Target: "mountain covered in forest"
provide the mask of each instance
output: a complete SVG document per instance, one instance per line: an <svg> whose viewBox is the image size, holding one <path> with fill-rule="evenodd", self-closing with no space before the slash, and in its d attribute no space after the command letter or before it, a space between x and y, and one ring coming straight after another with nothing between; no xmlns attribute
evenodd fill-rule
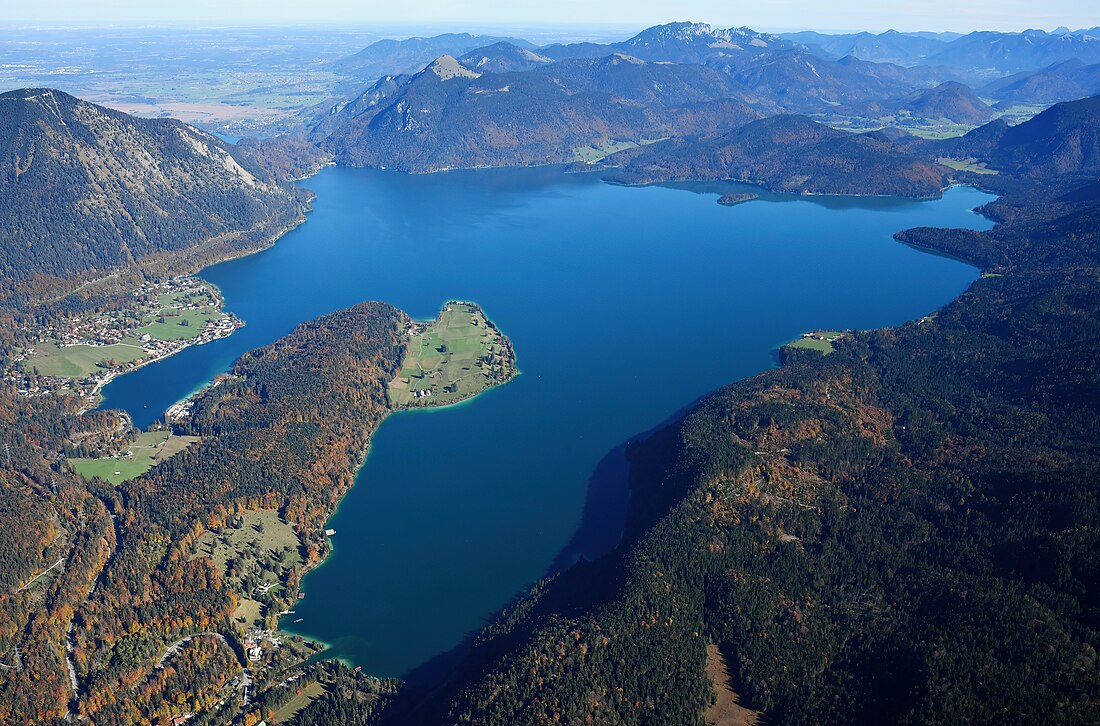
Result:
<svg viewBox="0 0 1100 726"><path fill-rule="evenodd" d="M480 72L481 59L489 56L479 52L466 57L467 66L450 56L442 56L419 73L406 77L385 77L356 99L336 108L314 126L313 137L342 163L416 171L430 171L448 168L559 163L575 160L581 150L618 142L640 143L666 137L716 134L729 125L761 117L760 104L721 71L700 66L648 62L623 54L539 64L523 72Z"/></svg>
<svg viewBox="0 0 1100 726"><path fill-rule="evenodd" d="M717 138L660 143L644 149L623 152L607 159L608 166L620 166L610 172L608 178L621 183L647 183L678 180L733 180L753 183L774 191L794 193L851 194L874 194L925 197L937 196L947 184L949 169L898 149L880 134L853 134L834 129L803 116L780 115L752 122Z"/></svg>
<svg viewBox="0 0 1100 726"><path fill-rule="evenodd" d="M1074 58L1036 70L1017 73L996 80L979 89L980 95L999 100L1002 104L1023 103L1049 103L1079 99L1088 96L1100 94L1100 63L1087 64L1080 59Z"/></svg>
<svg viewBox="0 0 1100 726"><path fill-rule="evenodd" d="M305 194L282 185L253 165L243 166L219 139L172 119L139 119L50 89L28 89L0 94L0 209L0 296L34 297L35 291L65 289L70 281L104 276L117 269L167 263L167 269L179 270L196 267L180 256L206 261L264 244L301 217Z"/></svg>
<svg viewBox="0 0 1100 726"><path fill-rule="evenodd" d="M1100 96L1055 104L1025 123L1012 127L998 119L959 138L946 140L929 145L943 155L957 158L972 157L984 161L992 168L1022 176L1041 177L1092 175L1100 174Z"/></svg>

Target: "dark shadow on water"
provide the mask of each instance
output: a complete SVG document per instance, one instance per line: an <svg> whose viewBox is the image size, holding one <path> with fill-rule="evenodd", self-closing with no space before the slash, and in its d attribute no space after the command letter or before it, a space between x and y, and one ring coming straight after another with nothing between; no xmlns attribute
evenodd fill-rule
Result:
<svg viewBox="0 0 1100 726"><path fill-rule="evenodd" d="M657 425L611 449L599 462L591 475L580 525L571 538L554 559L541 580L559 576L572 581L554 598L553 610L568 616L617 591L621 583L613 574L614 568L601 568L622 542L627 527L631 496L631 469L628 453L629 448L678 423L709 394L705 394L675 412ZM469 683L495 658L506 652L523 636L503 637L503 642L478 653L471 664L468 659L483 630L479 628L467 633L457 646L432 658L411 670L402 677L404 684L395 701L385 710L381 723L409 725L436 723L442 714L437 710L446 704L432 698L458 677L460 683ZM528 598L529 587L516 593L510 601L483 624L488 627Z"/></svg>

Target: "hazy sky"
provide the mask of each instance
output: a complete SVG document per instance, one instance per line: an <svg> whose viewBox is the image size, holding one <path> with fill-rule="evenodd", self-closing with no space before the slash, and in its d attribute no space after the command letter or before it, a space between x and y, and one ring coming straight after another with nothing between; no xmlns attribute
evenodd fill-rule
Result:
<svg viewBox="0 0 1100 726"><path fill-rule="evenodd" d="M752 0L538 0L244 0L3 0L0 4L0 23L127 23L253 23L274 24L292 22L416 23L517 24L609 24L640 27L675 20L700 20L724 27L745 25L763 30L808 29L839 30L863 29L938 30L968 31L975 29L1014 30L1067 26L1073 29L1100 25L1100 2L1092 0Z"/></svg>

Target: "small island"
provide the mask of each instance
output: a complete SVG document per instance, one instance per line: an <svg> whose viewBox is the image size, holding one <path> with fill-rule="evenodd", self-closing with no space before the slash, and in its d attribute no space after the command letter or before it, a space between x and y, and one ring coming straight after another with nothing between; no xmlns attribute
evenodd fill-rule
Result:
<svg viewBox="0 0 1100 726"><path fill-rule="evenodd" d="M759 194L753 193L730 193L722 196L718 199L718 203L724 206L733 206L747 202L759 198Z"/></svg>
<svg viewBox="0 0 1100 726"><path fill-rule="evenodd" d="M388 386L389 402L394 409L446 406L472 397L486 389L509 381L518 374L512 344L496 327L477 304L463 301L449 301L433 322L411 321L406 328L406 350L401 369Z"/></svg>

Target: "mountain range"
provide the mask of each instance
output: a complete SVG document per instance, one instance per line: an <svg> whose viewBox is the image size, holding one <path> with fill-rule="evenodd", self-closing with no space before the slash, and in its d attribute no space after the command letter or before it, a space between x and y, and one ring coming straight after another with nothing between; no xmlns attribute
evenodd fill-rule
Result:
<svg viewBox="0 0 1100 726"><path fill-rule="evenodd" d="M501 42L508 42L519 47L534 48L532 44L520 39L463 33L449 33L431 37L416 37L398 40L392 39L379 40L353 55L331 62L328 67L334 72L370 81L384 75L396 75L404 73L414 73L422 69L433 60L443 55L459 56L469 51Z"/></svg>
<svg viewBox="0 0 1100 726"><path fill-rule="evenodd" d="M559 163L574 160L582 147L598 147L612 141L642 142L664 137L715 134L729 125L759 118L761 103L749 96L727 74L700 66L650 63L620 53L601 58L564 60L521 72L481 73L445 55L417 74L405 77L386 77L359 97L333 111L314 126L312 136L341 163L418 171L465 167ZM478 53L466 61L476 68L487 55Z"/></svg>
<svg viewBox="0 0 1100 726"><path fill-rule="evenodd" d="M982 31L963 35L943 33L903 33L891 30L882 33L828 34L813 32L785 33L777 37L800 44L823 58L838 59L850 55L866 61L895 63L907 66L944 66L966 73L975 78L1008 74L1045 67L1055 63L1076 59L1086 63L1100 62L1100 31L1094 28L1071 32L1063 30L1050 33L1035 29L1017 33Z"/></svg>
<svg viewBox="0 0 1100 726"><path fill-rule="evenodd" d="M309 138L340 162L418 172L465 167L594 161L611 152L667 139L684 143L719 138L758 118L780 114L809 115L818 121L905 126L936 125L975 126L1018 104L1070 100L1098 89L1100 64L1085 62L1100 46L1093 31L952 34L896 33L827 36L810 33L775 35L744 28L722 29L699 23L680 22L654 26L622 42L558 44L535 49L529 43L464 35L450 35L374 44L355 57L392 69L355 97L339 103L311 122ZM896 184L867 188L931 190L931 169L900 175ZM840 159L875 141L831 142L835 169L843 169ZM958 79L997 75L1023 66L1029 70L986 82L978 91ZM464 51L424 61L428 54L444 47ZM792 173L778 188L797 188ZM399 72L426 64L414 73Z"/></svg>

